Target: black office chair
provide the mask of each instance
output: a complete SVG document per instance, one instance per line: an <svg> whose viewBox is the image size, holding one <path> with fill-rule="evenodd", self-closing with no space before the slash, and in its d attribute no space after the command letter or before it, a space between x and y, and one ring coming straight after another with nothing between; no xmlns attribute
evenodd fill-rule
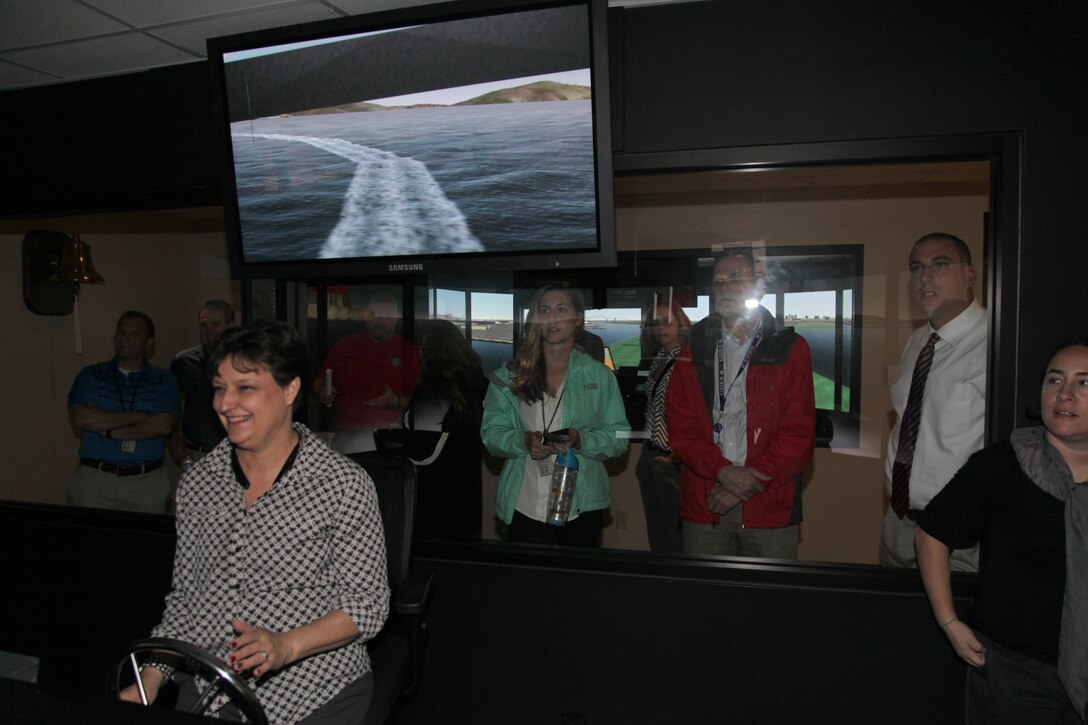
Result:
<svg viewBox="0 0 1088 725"><path fill-rule="evenodd" d="M368 645L375 681L374 695L364 725L379 725L387 721L402 698L411 696L417 689L422 668L422 657L425 638L425 615L433 580L432 576L413 575L409 570L417 485L415 468L409 461L367 453L357 453L349 456L368 472L376 488L384 529L387 554L388 577L392 595L389 619L383 629Z"/></svg>
<svg viewBox="0 0 1088 725"><path fill-rule="evenodd" d="M448 541L478 540L481 530L482 487L480 462L482 451L478 420L470 431L461 426L442 432L407 428L374 430L374 440L380 455L409 460L415 464L417 476L417 502L414 532L415 538Z"/></svg>

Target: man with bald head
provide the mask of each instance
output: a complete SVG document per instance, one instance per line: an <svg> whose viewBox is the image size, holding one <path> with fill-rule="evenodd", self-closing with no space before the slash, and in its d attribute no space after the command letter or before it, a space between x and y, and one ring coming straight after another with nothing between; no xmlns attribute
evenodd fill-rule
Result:
<svg viewBox="0 0 1088 725"><path fill-rule="evenodd" d="M890 502L882 525L881 562L884 566L917 568L914 545L916 515L936 495L973 453L983 447L984 437L988 319L985 309L975 300L973 290L977 275L967 243L952 234L935 231L915 241L908 258L910 297L928 321L910 336L902 356L899 376L890 392L897 419L888 440L885 483ZM953 570L976 571L978 548L952 551L950 563Z"/></svg>

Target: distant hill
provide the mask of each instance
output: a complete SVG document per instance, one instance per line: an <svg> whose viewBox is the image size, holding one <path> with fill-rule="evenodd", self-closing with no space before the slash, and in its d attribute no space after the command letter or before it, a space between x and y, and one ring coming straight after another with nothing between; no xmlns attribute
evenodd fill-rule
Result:
<svg viewBox="0 0 1088 725"><path fill-rule="evenodd" d="M584 86L547 81L540 81L529 84L495 91L455 104L457 106L531 102L585 100L592 98L592 88ZM420 104L408 106L384 106L379 104L364 102L355 102L334 106L290 113L282 116L301 116L391 110L399 110L415 108L440 107L433 104Z"/></svg>
<svg viewBox="0 0 1088 725"><path fill-rule="evenodd" d="M531 84L490 92L454 105L480 105L502 103L536 102L549 101L584 100L592 98L592 91L590 87L547 81L538 81Z"/></svg>
<svg viewBox="0 0 1088 725"><path fill-rule="evenodd" d="M363 102L355 102L335 106L289 113L284 115L293 116L301 116L346 113L381 110L385 110L385 107L379 104Z"/></svg>

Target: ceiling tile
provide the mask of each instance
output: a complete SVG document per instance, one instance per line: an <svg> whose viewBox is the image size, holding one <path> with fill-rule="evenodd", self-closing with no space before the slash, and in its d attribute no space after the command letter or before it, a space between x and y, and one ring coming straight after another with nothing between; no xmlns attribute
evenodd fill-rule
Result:
<svg viewBox="0 0 1088 725"><path fill-rule="evenodd" d="M26 47L127 30L126 26L72 0L4 0L0 5L0 50Z"/></svg>
<svg viewBox="0 0 1088 725"><path fill-rule="evenodd" d="M62 79L43 73L18 66L4 61L4 56L0 53L0 90L25 86L40 85L58 81Z"/></svg>
<svg viewBox="0 0 1088 725"><path fill-rule="evenodd" d="M166 41L191 50L202 57L206 56L206 38L223 36L255 30L278 27L339 17L326 7L315 3L269 9L237 16L224 16L211 19L169 26L153 30L152 34Z"/></svg>
<svg viewBox="0 0 1088 725"><path fill-rule="evenodd" d="M176 0L87 0L88 4L92 5L120 19L137 27L144 28L183 21L197 20L202 18L238 14L250 11L294 5L321 5L317 0L187 0L183 3Z"/></svg>
<svg viewBox="0 0 1088 725"><path fill-rule="evenodd" d="M352 15L368 13L427 4L436 4L440 5L450 0L442 0L444 2L432 3L428 0L331 0L329 4L343 11L347 14Z"/></svg>
<svg viewBox="0 0 1088 725"><path fill-rule="evenodd" d="M435 0L0 0L0 89L20 87L113 74L190 61L206 56L206 38L338 17L429 4ZM614 4L642 0L610 0ZM645 0L652 3L670 0Z"/></svg>
<svg viewBox="0 0 1088 725"><path fill-rule="evenodd" d="M146 68L192 61L197 59L193 56L141 33L133 31L122 35L98 38L21 51L14 51L4 54L5 58L23 65L66 78L81 78L112 74L139 68Z"/></svg>

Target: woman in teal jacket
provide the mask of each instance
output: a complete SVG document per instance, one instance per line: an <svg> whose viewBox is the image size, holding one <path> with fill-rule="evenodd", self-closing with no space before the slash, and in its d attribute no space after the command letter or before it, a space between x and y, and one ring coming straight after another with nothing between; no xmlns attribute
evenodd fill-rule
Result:
<svg viewBox="0 0 1088 725"><path fill-rule="evenodd" d="M609 480L602 461L622 454L627 447L629 426L614 373L575 347L575 333L584 323L584 303L578 291L566 283L549 283L536 290L521 340L513 361L493 373L485 401L481 435L486 448L494 455L507 459L500 476L495 513L509 525L510 538L514 542L597 546L603 524L603 511L611 505ZM556 455L572 447L580 465L570 518L564 527L545 524L547 494Z"/></svg>

